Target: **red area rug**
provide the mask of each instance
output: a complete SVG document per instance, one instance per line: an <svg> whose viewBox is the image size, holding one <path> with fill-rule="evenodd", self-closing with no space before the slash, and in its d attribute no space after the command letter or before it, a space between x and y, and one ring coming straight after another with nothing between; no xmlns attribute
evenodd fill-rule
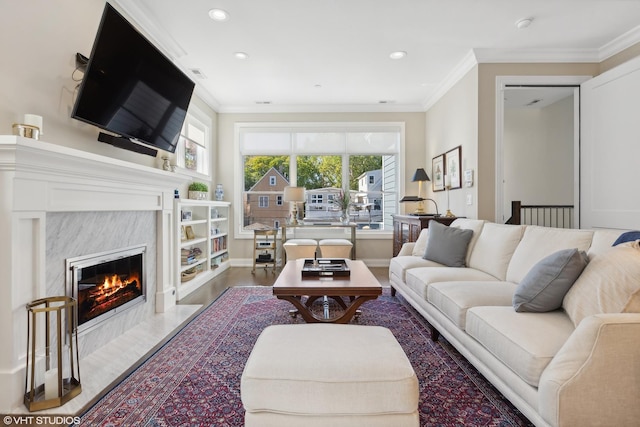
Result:
<svg viewBox="0 0 640 427"><path fill-rule="evenodd" d="M82 416L81 425L94 426L243 426L244 412L240 397L240 379L245 362L260 332L268 325L304 322L299 318L293 319L287 314L292 304L273 298L270 287L240 287L229 289L184 328L170 341ZM390 329L403 347L417 374L420 385L420 412L421 426L530 426L529 421L507 401L461 356L443 339L436 343L431 342L425 321L400 297L391 297L387 287L377 300L367 302L361 307L363 312L357 322L364 325L380 325Z"/></svg>

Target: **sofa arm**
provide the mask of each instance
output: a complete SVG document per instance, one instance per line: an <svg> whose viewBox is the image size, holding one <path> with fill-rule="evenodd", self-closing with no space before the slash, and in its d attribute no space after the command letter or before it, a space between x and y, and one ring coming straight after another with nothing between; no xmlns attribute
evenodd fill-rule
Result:
<svg viewBox="0 0 640 427"><path fill-rule="evenodd" d="M415 242L407 242L402 245L402 246L397 256L411 256L415 245Z"/></svg>
<svg viewBox="0 0 640 427"><path fill-rule="evenodd" d="M591 316L582 320L574 332L554 357L541 376L539 386L539 413L551 426L637 426L640 419L640 313L623 313L621 314L603 314Z"/></svg>

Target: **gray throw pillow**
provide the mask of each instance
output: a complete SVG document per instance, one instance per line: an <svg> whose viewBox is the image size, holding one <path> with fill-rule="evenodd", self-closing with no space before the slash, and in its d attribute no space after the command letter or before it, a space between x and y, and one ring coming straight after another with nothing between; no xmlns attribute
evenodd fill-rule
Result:
<svg viewBox="0 0 640 427"><path fill-rule="evenodd" d="M465 267L466 254L468 245L473 235L473 231L469 229L463 229L447 226L432 220L429 223L429 232L426 250L423 258L429 260L451 267Z"/></svg>
<svg viewBox="0 0 640 427"><path fill-rule="evenodd" d="M551 254L534 265L517 286L513 299L513 306L517 312L546 312L555 310L561 307L565 295L580 275L588 262L588 257L585 252L577 249L565 249Z"/></svg>

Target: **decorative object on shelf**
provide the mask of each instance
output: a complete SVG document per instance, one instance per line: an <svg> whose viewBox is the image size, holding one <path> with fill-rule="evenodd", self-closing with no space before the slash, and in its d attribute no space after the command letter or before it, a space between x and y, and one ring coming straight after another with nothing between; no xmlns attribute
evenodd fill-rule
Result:
<svg viewBox="0 0 640 427"><path fill-rule="evenodd" d="M192 226L186 226L185 228L185 232L187 240L191 240L195 239L195 234L193 230Z"/></svg>
<svg viewBox="0 0 640 427"><path fill-rule="evenodd" d="M445 217L455 217L455 216L451 211L449 207L450 207L449 191L451 187L451 176L447 173L444 178L445 180L445 186L447 194L447 210L445 214Z"/></svg>
<svg viewBox="0 0 640 427"><path fill-rule="evenodd" d="M305 187L286 186L284 189L284 202L290 202L291 210L291 225L298 225L298 210L297 206L299 202L305 202Z"/></svg>
<svg viewBox="0 0 640 427"><path fill-rule="evenodd" d="M41 116L32 114L25 114L24 117L23 123L14 123L12 126L14 136L15 135L34 139L38 140L43 133L43 119Z"/></svg>
<svg viewBox="0 0 640 427"><path fill-rule="evenodd" d="M36 300L26 305L28 313L27 330L26 378L25 383L24 405L31 411L41 410L61 406L69 401L81 392L77 334L77 302L74 298L63 296L56 296Z"/></svg>
<svg viewBox="0 0 640 427"><path fill-rule="evenodd" d="M437 156L432 159L432 174L433 178L432 185L432 191L444 191L444 175L445 171L444 154L442 154Z"/></svg>
<svg viewBox="0 0 640 427"><path fill-rule="evenodd" d="M457 189L462 187L462 173L460 165L461 165L461 146L459 146L445 153L445 170L446 176L450 176L450 184L449 189Z"/></svg>
<svg viewBox="0 0 640 427"><path fill-rule="evenodd" d="M168 171L172 171L172 164L171 166L169 157L165 157L162 157L163 162L162 167L163 170Z"/></svg>
<svg viewBox="0 0 640 427"><path fill-rule="evenodd" d="M223 201L224 197L224 192L222 184L218 184L216 185L215 196L215 200L218 201Z"/></svg>
<svg viewBox="0 0 640 427"><path fill-rule="evenodd" d="M176 189L174 191L174 199L179 199L180 197L179 191L180 190Z"/></svg>
<svg viewBox="0 0 640 427"><path fill-rule="evenodd" d="M191 221L192 219L192 211L188 210L182 210L181 213L181 220L184 221Z"/></svg>
<svg viewBox="0 0 640 427"><path fill-rule="evenodd" d="M208 187L206 184L199 182L192 182L189 186L188 191L189 189L189 199L200 200L208 200Z"/></svg>

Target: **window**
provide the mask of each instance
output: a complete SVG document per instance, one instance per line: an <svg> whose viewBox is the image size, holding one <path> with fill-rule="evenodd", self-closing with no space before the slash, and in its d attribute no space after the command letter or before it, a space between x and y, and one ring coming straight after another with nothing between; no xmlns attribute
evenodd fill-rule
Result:
<svg viewBox="0 0 640 427"><path fill-rule="evenodd" d="M209 167L210 161L209 149L212 130L212 123L210 118L201 111L195 107L191 106L188 111L180 134L176 152L176 163L178 167L183 168L185 173L208 181L210 177Z"/></svg>
<svg viewBox="0 0 640 427"><path fill-rule="evenodd" d="M392 230L391 215L397 211L401 159L404 136L404 125L400 123L240 123L236 125L236 138L238 170L242 171L243 194L238 196L237 203L244 208L238 210L241 231L253 224L278 224L288 220L291 204L282 200L285 186L301 186L306 188L306 203L297 205L302 216L327 219L338 218L340 212L333 200L341 194L348 191L351 201L349 214L363 232L388 231ZM274 196L275 204L268 206L268 196Z"/></svg>

